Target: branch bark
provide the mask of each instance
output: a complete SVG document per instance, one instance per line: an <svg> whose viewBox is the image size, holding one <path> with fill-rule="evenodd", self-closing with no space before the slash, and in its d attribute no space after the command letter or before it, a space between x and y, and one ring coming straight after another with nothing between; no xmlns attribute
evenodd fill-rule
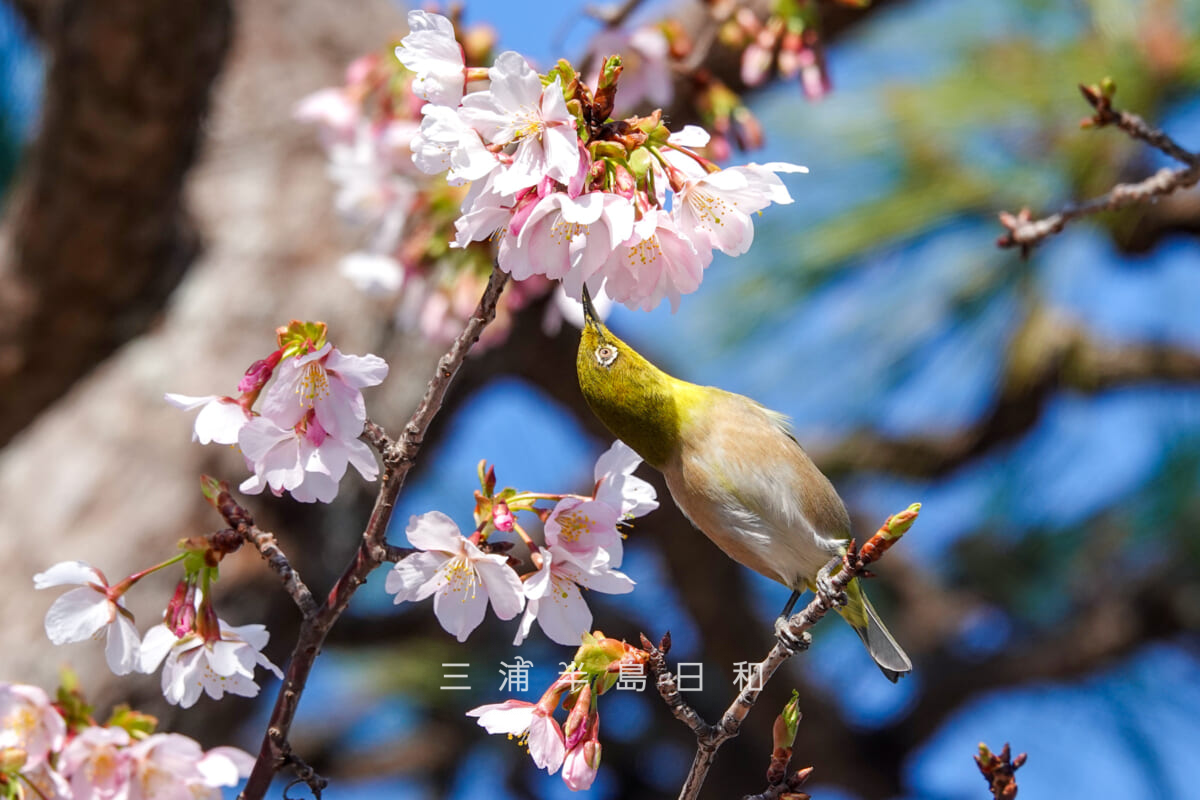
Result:
<svg viewBox="0 0 1200 800"><path fill-rule="evenodd" d="M1185 384L1200 384L1200 353L1166 344L1111 344L1096 339L1076 322L1035 305L1014 338L1002 384L992 408L975 426L945 435L917 435L905 438L885 438L873 432L861 431L832 446L814 452L814 458L826 472L837 473L878 470L921 477L940 477L1026 433L1038 422L1047 403L1062 389L1093 393L1111 388L1157 381Z"/></svg>

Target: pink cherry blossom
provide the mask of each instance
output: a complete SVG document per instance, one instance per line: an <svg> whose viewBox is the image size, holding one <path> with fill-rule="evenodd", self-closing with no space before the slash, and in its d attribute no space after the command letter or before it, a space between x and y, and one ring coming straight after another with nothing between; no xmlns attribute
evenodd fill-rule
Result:
<svg viewBox="0 0 1200 800"><path fill-rule="evenodd" d="M585 791L590 788L598 771L601 757L601 746L598 739L599 729L599 716L594 714L590 718L586 737L582 737L567 750L564 757L562 777L565 784L573 791Z"/></svg>
<svg viewBox="0 0 1200 800"><path fill-rule="evenodd" d="M544 87L537 73L519 53L507 51L500 54L489 71L491 86L487 91L472 93L463 98L460 116L470 126L479 131L485 142L501 146L517 144L511 163L495 180L497 190L509 194L534 185L547 176L567 185L578 172L580 163L579 144L574 118L568 111L560 80L556 79Z"/></svg>
<svg viewBox="0 0 1200 800"><path fill-rule="evenodd" d="M136 668L140 644L138 633L132 622L132 614L125 608L124 599L114 594L102 573L81 561L61 562L34 576L34 588L41 589L64 585L78 585L82 587L63 594L52 604L45 617L45 629L48 637L56 645L98 638L103 631L106 637L106 659L110 669L117 675L127 674Z"/></svg>
<svg viewBox="0 0 1200 800"><path fill-rule="evenodd" d="M168 403L184 410L201 409L195 421L192 439L206 445L214 442L225 445L237 444L239 430L250 420L250 413L234 398L213 395L197 397L171 393L166 393L164 397Z"/></svg>
<svg viewBox="0 0 1200 800"><path fill-rule="evenodd" d="M501 703L484 705L467 712L467 716L478 718L478 724L491 734L504 734L517 737L523 743L527 743L530 754L537 766L553 774L562 766L565 750L564 738L560 725L542 705L516 700L509 700Z"/></svg>
<svg viewBox="0 0 1200 800"><path fill-rule="evenodd" d="M365 480L373 481L378 473L378 467L369 446L355 438L343 440L328 434L316 419L314 411L310 411L308 417L292 429L285 430L266 417L257 417L244 427L239 437L239 446L254 473L238 487L247 494L257 494L269 487L278 496L287 491L299 502L332 502L337 494L340 481L349 465L353 465Z"/></svg>
<svg viewBox="0 0 1200 800"><path fill-rule="evenodd" d="M697 249L695 241L683 236L669 212L656 208L648 210L635 224L633 236L615 249L602 268L606 277L605 290L614 300L632 308L653 309L664 299L670 299L673 311L677 310L681 296L695 291L701 283L703 272L711 261L712 253L706 242Z"/></svg>
<svg viewBox="0 0 1200 800"><path fill-rule="evenodd" d="M701 247L701 242L730 255L740 255L748 250L753 240L753 221L751 216L772 203L789 204L793 200L776 172L807 172L807 167L775 161L764 165L752 164L720 170L687 182L675 196L672 213L680 232Z"/></svg>
<svg viewBox="0 0 1200 800"><path fill-rule="evenodd" d="M209 641L195 631L190 631L179 637L165 624L156 625L145 634L141 652L141 670L150 673L163 663L161 686L167 702L187 708L195 704L203 691L214 699L220 699L226 693L247 697L255 697L260 689L253 679L255 665L264 667L282 679L284 674L261 652L270 636L263 625L231 626L219 620L219 638Z"/></svg>
<svg viewBox="0 0 1200 800"><path fill-rule="evenodd" d="M358 123L361 118L361 107L351 99L348 92L343 87L332 87L319 90L301 99L293 111L293 116L297 121L318 124L324 144L328 147L334 143L353 139Z"/></svg>
<svg viewBox="0 0 1200 800"><path fill-rule="evenodd" d="M128 800L219 800L222 796L221 787L235 786L239 778L248 776L255 760L248 754L235 748L225 747L215 748L205 753L197 742L183 735L171 733L152 734L128 748L132 766L132 779L129 785Z"/></svg>
<svg viewBox="0 0 1200 800"><path fill-rule="evenodd" d="M482 621L489 601L499 619L511 619L524 607L524 596L520 579L502 555L484 553L460 532L453 520L440 512L434 511L411 518L407 530L408 541L421 551L399 561L385 579L385 590L395 595L394 602L419 601L434 594L434 612L443 628L463 642Z"/></svg>
<svg viewBox="0 0 1200 800"><path fill-rule="evenodd" d="M574 497L566 497L558 502L545 523L545 539L547 546L559 548L569 555L573 561L587 568L602 565L619 566L622 559L622 544L617 525L621 518L620 509L610 504Z"/></svg>
<svg viewBox="0 0 1200 800"><path fill-rule="evenodd" d="M124 800L129 791L133 761L127 746L132 742L125 728L92 726L80 731L66 746L58 764L63 775L69 782L73 800Z"/></svg>
<svg viewBox="0 0 1200 800"><path fill-rule="evenodd" d="M464 59L462 49L456 39L452 23L445 16L420 10L413 10L408 13L409 34L404 37L394 53L403 65L417 74L411 88L418 97L440 106L457 106L462 99L465 85Z"/></svg>
<svg viewBox="0 0 1200 800"><path fill-rule="evenodd" d="M357 438L361 434L366 415L361 389L379 384L387 376L388 366L384 360L375 355L357 356L343 354L328 342L318 350L281 361L275 372L275 382L262 397L261 414L280 428L289 429L301 421L311 408L323 430L336 439L349 440Z"/></svg>
<svg viewBox="0 0 1200 800"><path fill-rule="evenodd" d="M520 645L528 635L535 619L547 637L559 644L578 647L583 634L591 630L593 617L580 591L580 587L609 594L623 594L633 591L634 582L625 575L602 563L588 570L571 560L571 554L556 545L540 550L542 565L538 572L524 582L526 607L513 645Z"/></svg>
<svg viewBox="0 0 1200 800"><path fill-rule="evenodd" d="M500 260L500 265L518 281L538 273L554 280L562 280L568 294L580 298L583 284L594 276L615 248L633 233L634 211L632 203L622 196L604 192L590 192L574 198L563 192L551 192L534 204L521 225L514 247L508 250Z"/></svg>
<svg viewBox="0 0 1200 800"><path fill-rule="evenodd" d="M0 682L0 749L17 748L26 751L26 760L22 772L33 771L43 765L47 765L51 755L61 750L65 741L66 727L63 719L51 704L50 699L45 691L35 686Z"/></svg>

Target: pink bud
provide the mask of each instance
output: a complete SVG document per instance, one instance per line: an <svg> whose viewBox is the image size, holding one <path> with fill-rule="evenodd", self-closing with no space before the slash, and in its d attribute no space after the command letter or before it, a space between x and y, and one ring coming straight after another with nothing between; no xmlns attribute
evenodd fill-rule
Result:
<svg viewBox="0 0 1200 800"><path fill-rule="evenodd" d="M496 529L503 532L510 532L514 529L515 520L513 515L504 501L499 501L493 505L492 510L493 523Z"/></svg>
<svg viewBox="0 0 1200 800"><path fill-rule="evenodd" d="M266 358L254 362L246 371L238 386L238 391L244 394L259 391L271 377L282 356L282 348L274 352Z"/></svg>
<svg viewBox="0 0 1200 800"><path fill-rule="evenodd" d="M185 578L178 583L174 593L167 607L165 617L165 624L177 637L181 637L193 629L196 617L195 606L195 584Z"/></svg>

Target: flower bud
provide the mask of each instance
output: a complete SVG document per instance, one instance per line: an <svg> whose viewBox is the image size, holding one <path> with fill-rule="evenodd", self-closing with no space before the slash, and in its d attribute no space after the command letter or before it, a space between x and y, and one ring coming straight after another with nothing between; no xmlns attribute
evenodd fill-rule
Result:
<svg viewBox="0 0 1200 800"><path fill-rule="evenodd" d="M789 749L793 746L797 732L798 723L801 717L799 709L799 699L797 690L793 690L792 696L776 719L773 728L773 744L776 749L785 748Z"/></svg>
<svg viewBox="0 0 1200 800"><path fill-rule="evenodd" d="M515 523L514 517L507 504L502 500L492 505L492 520L496 529L503 532L510 532L513 530Z"/></svg>

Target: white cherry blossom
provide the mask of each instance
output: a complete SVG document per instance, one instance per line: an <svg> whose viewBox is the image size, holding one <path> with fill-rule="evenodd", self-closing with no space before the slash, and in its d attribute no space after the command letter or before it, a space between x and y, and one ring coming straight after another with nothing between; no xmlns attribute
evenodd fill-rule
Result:
<svg viewBox="0 0 1200 800"><path fill-rule="evenodd" d="M419 601L434 594L434 612L443 627L461 642L482 622L489 600L498 618L506 620L518 615L524 605L524 596L520 579L502 555L484 553L460 532L453 520L440 512L434 511L411 518L407 530L408 541L421 551L399 561L385 579L385 590L395 595L394 602Z"/></svg>
<svg viewBox="0 0 1200 800"><path fill-rule="evenodd" d="M517 700L509 700L501 703L483 705L467 712L467 716L478 718L478 724L491 734L504 734L515 737L521 742L527 743L531 757L539 768L547 770L549 774L554 774L562 765L565 754L565 740L559 723L540 705Z"/></svg>
<svg viewBox="0 0 1200 800"><path fill-rule="evenodd" d="M67 592L55 600L46 614L44 625L48 637L56 645L98 638L103 633L106 638L105 656L110 669L117 675L127 674L136 669L140 643L138 633L121 596L114 599L104 575L98 570L81 561L66 561L54 565L45 571L34 576L34 588L41 589L64 585L77 585L81 587Z"/></svg>
<svg viewBox="0 0 1200 800"><path fill-rule="evenodd" d="M751 216L772 203L789 204L793 201L782 181L777 177L777 172L806 173L808 168L788 163L773 162L764 165L752 164L723 169L687 182L674 198L672 213L681 233L692 240L698 248L704 243L729 255L737 256L747 252L753 240L754 228Z"/></svg>
<svg viewBox="0 0 1200 800"><path fill-rule="evenodd" d="M239 431L250 419L250 413L233 398L215 395L201 396L193 396L171 393L167 393L163 396L168 403L184 410L201 409L195 420L192 439L206 445L214 442L225 445L237 444Z"/></svg>
<svg viewBox="0 0 1200 800"><path fill-rule="evenodd" d="M538 572L524 582L526 605L514 644L519 646L528 635L535 619L545 634L556 643L569 646L578 646L583 634L591 630L593 616L580 591L580 587L608 594L624 594L632 591L635 583L627 576L602 564L587 570L571 559L571 554L556 545L541 549L542 565Z"/></svg>
<svg viewBox="0 0 1200 800"><path fill-rule="evenodd" d="M193 630L179 637L165 624L156 625L145 634L140 655L142 672L153 672L161 662L163 666L161 685L167 702L187 708L195 704L203 691L214 699L220 699L226 693L247 697L255 697L260 689L254 679L255 665L263 666L282 680L283 674L261 651L270 639L264 625L231 626L219 620L219 638L209 641Z"/></svg>
<svg viewBox="0 0 1200 800"><path fill-rule="evenodd" d="M536 184L547 176L566 185L578 174L580 164L579 145L574 116L568 111L561 84L557 78L544 87L537 73L519 53L507 51L500 54L489 71L491 86L487 91L472 93L463 98L460 116L469 126L479 131L485 142L501 146L516 144L511 164L494 179L497 190L510 194Z"/></svg>
<svg viewBox="0 0 1200 800"><path fill-rule="evenodd" d="M442 106L457 106L462 99L465 85L464 58L462 49L456 39L452 23L445 16L420 10L413 10L408 13L409 34L404 37L395 51L398 60L417 75L411 86L417 96L431 103Z"/></svg>

